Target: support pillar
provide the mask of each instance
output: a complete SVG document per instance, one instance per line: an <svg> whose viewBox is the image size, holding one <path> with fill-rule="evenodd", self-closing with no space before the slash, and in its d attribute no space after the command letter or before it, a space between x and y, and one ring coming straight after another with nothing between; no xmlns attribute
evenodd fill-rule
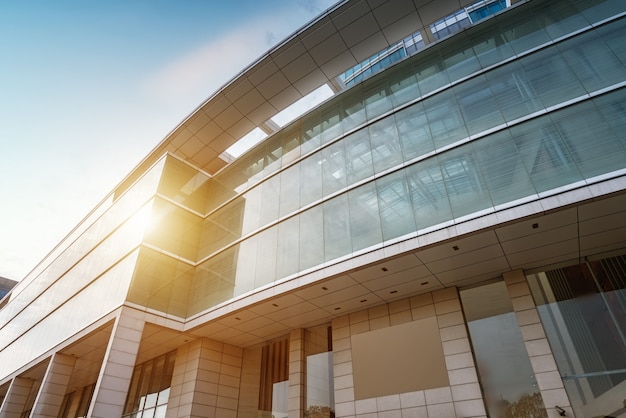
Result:
<svg viewBox="0 0 626 418"><path fill-rule="evenodd" d="M524 273L521 269L503 274L508 293L512 303L535 376L549 418L561 417L555 408L557 405L565 410L568 417L575 417L570 402L566 392L551 349L541 322Z"/></svg>
<svg viewBox="0 0 626 418"><path fill-rule="evenodd" d="M15 377L12 381L4 400L0 409L0 417L7 418L20 418L21 415L24 409L29 395L35 382L31 379L19 377Z"/></svg>
<svg viewBox="0 0 626 418"><path fill-rule="evenodd" d="M144 326L144 321L141 313L128 308L123 308L120 315L116 320L105 355L87 416L91 418L106 418L122 416L126 398L133 372Z"/></svg>
<svg viewBox="0 0 626 418"><path fill-rule="evenodd" d="M55 353L49 364L41 386L33 407L33 411L30 416L33 418L56 418L59 414L77 357Z"/></svg>
<svg viewBox="0 0 626 418"><path fill-rule="evenodd" d="M166 418L200 417L213 418L236 418L238 408L243 350L237 347L203 338L178 347L172 379L170 395L166 414Z"/></svg>

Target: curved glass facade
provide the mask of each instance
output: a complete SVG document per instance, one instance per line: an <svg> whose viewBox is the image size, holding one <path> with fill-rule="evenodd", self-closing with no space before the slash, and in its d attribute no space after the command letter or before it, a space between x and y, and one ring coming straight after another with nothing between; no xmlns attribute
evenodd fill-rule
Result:
<svg viewBox="0 0 626 418"><path fill-rule="evenodd" d="M143 303L173 284L190 290L190 305L165 310L184 317L280 279L408 237L570 188L626 168L625 108L626 50L623 41L626 25L617 2L536 1L519 6L437 44L336 97L273 136L211 179L181 162L169 160L155 206L163 228L145 239L149 246L174 256L169 261L177 279L153 272L151 277L165 277L157 290L131 292L130 300Z"/></svg>

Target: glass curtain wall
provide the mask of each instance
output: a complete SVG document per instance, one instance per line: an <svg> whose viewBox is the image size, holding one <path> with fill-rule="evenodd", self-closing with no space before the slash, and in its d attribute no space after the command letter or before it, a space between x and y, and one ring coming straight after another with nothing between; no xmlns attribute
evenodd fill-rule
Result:
<svg viewBox="0 0 626 418"><path fill-rule="evenodd" d="M289 414L288 412L289 364L289 340L284 340L276 341L262 347L261 358L259 397L258 409L260 413L259 417L276 418L287 418Z"/></svg>
<svg viewBox="0 0 626 418"><path fill-rule="evenodd" d="M507 418L548 417L533 371L516 317L504 281L460 291L460 295L472 344L482 389L490 417L495 418Z"/></svg>
<svg viewBox="0 0 626 418"><path fill-rule="evenodd" d="M136 366L131 381L130 387L127 398L123 417L142 418L165 418L174 366L175 352L171 352Z"/></svg>
<svg viewBox="0 0 626 418"><path fill-rule="evenodd" d="M155 204L164 218L181 225L175 234L149 234L150 244L187 260L194 258L197 265L171 257L180 271L193 269L194 276L177 283L173 278L167 286L186 287L192 300L187 309L188 316L264 285L324 264L378 248L390 241L402 239L526 201L626 168L626 91L622 86L626 76L626 19L614 16L624 10L619 1L535 1L515 7L434 45L341 94L273 136L207 181L205 177L181 166L170 170L174 179L161 187ZM184 312L186 306L178 304L173 310ZM194 255L193 242L200 243Z"/></svg>
<svg viewBox="0 0 626 418"><path fill-rule="evenodd" d="M84 387L65 395L61 409L60 418L86 418L87 416L93 394L95 387L95 383Z"/></svg>
<svg viewBox="0 0 626 418"><path fill-rule="evenodd" d="M622 255L532 274L527 276L538 311L571 402L577 416L623 416L626 412L624 403L626 394L626 256Z"/></svg>

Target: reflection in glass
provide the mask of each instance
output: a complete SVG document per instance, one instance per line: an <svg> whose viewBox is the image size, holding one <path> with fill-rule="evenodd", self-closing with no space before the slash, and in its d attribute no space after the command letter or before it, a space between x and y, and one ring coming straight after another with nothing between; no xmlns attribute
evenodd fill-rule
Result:
<svg viewBox="0 0 626 418"><path fill-rule="evenodd" d="M528 277L540 316L571 402L577 416L617 416L623 413L613 413L622 409L626 386L626 256L618 256L532 274Z"/></svg>
<svg viewBox="0 0 626 418"><path fill-rule="evenodd" d="M305 418L335 418L334 405L334 385L331 329L328 324L305 330L306 381L306 393Z"/></svg>
<svg viewBox="0 0 626 418"><path fill-rule="evenodd" d="M261 417L284 418L288 418L288 399L289 377L289 340L285 339L284 340L276 341L264 346L261 353L261 361L260 380L258 409L261 413Z"/></svg>
<svg viewBox="0 0 626 418"><path fill-rule="evenodd" d="M476 360L487 408L491 417L498 418L547 417L544 404L537 386L521 333L504 282L498 282L462 291L460 293Z"/></svg>
<svg viewBox="0 0 626 418"><path fill-rule="evenodd" d="M143 417L164 417L168 402L175 357L175 352L171 352L136 366L131 381L130 387L128 393L123 417L132 417L141 415Z"/></svg>

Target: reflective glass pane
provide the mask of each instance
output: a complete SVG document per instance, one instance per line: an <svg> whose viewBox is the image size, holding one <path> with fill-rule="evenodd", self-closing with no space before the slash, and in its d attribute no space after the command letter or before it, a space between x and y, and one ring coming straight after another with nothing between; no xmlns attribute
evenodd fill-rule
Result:
<svg viewBox="0 0 626 418"><path fill-rule="evenodd" d="M254 289L257 259L257 252L260 244L259 241L259 235L254 235L239 243L236 266L235 291L236 296L245 293Z"/></svg>
<svg viewBox="0 0 626 418"><path fill-rule="evenodd" d="M300 234L299 238L300 258L300 269L303 270L315 266L324 262L324 235L323 212L322 205L310 209L304 212L299 215L299 228Z"/></svg>
<svg viewBox="0 0 626 418"><path fill-rule="evenodd" d="M580 155L572 155L558 128L546 116L511 128L510 132L527 171L530 175L537 192L542 192L560 186L578 181L583 178L575 164Z"/></svg>
<svg viewBox="0 0 626 418"><path fill-rule="evenodd" d="M371 182L350 191L348 195L349 203L350 229L352 240L352 250L357 251L382 242L382 234L380 221L378 201L375 184Z"/></svg>
<svg viewBox="0 0 626 418"><path fill-rule="evenodd" d="M491 199L476 159L475 153L468 147L461 147L442 154L438 159L453 215L456 218L491 207L492 205Z"/></svg>
<svg viewBox="0 0 626 418"><path fill-rule="evenodd" d="M431 98L425 101L424 104L426 110L432 136L434 140L436 149L455 142L468 136L465 123L463 119L453 91L446 91Z"/></svg>
<svg viewBox="0 0 626 418"><path fill-rule="evenodd" d="M481 75L470 80L454 88L455 94L470 135L476 134L494 127L503 123L504 121L497 102L489 87L489 83L485 77Z"/></svg>
<svg viewBox="0 0 626 418"><path fill-rule="evenodd" d="M338 138L343 132L341 121L341 102L339 102L325 107L321 114L322 123L321 124L321 143L323 144Z"/></svg>
<svg viewBox="0 0 626 418"><path fill-rule="evenodd" d="M443 67L439 53L438 47L434 46L422 54L417 54L415 64L415 74L418 81L418 86L421 93L426 94L450 83L447 73Z"/></svg>
<svg viewBox="0 0 626 418"><path fill-rule="evenodd" d="M369 126L369 132L373 161L374 167L374 171L378 173L401 163L403 159L399 140L395 124L394 117L387 117Z"/></svg>
<svg viewBox="0 0 626 418"><path fill-rule="evenodd" d="M392 103L390 93L388 92L386 79L382 82L368 83L368 85L364 87L364 100L368 119L372 119L392 109L393 104Z"/></svg>
<svg viewBox="0 0 626 418"><path fill-rule="evenodd" d="M625 148L626 146L626 90L622 89L608 95L601 96L593 101L597 104L596 105L606 121L612 129L613 133Z"/></svg>
<svg viewBox="0 0 626 418"><path fill-rule="evenodd" d="M405 64L399 64L397 69L393 73L389 75L389 79L391 96L394 107L404 104L419 97L420 93L417 85L417 81L411 67Z"/></svg>
<svg viewBox="0 0 626 418"><path fill-rule="evenodd" d="M593 32L590 32L580 35L557 46L565 59L585 88L588 93L623 81L626 77L626 69L624 65L597 34Z"/></svg>
<svg viewBox="0 0 626 418"><path fill-rule="evenodd" d="M323 149L321 153L322 157L320 166L322 173L323 194L326 196L346 187L347 183L346 174L346 165L343 142L339 141ZM303 187L308 187L305 183Z"/></svg>
<svg viewBox="0 0 626 418"><path fill-rule="evenodd" d="M600 174L623 168L626 160L626 151L595 107L593 102L587 102L575 107L565 109L552 115L552 118L562 137L579 169L585 178L590 178Z"/></svg>
<svg viewBox="0 0 626 418"><path fill-rule="evenodd" d="M316 153L300 162L301 171L300 172L300 198L301 206L305 206L321 198L322 196L322 157L321 153Z"/></svg>
<svg viewBox="0 0 626 418"><path fill-rule="evenodd" d="M416 227L411 202L411 197L409 193L404 170L401 170L388 175L376 181L381 222L383 236L383 240L387 240L398 237L416 230Z"/></svg>
<svg viewBox="0 0 626 418"><path fill-rule="evenodd" d="M452 214L442 174L441 169L436 159L430 159L414 165L405 170L406 174L407 182L413 208L415 221L418 230L451 220Z"/></svg>
<svg viewBox="0 0 626 418"><path fill-rule="evenodd" d="M362 91L361 86L353 88L347 93L343 99L343 116L342 123L344 132L347 132L365 123L367 118L366 115L365 106L363 103Z"/></svg>
<svg viewBox="0 0 626 418"><path fill-rule="evenodd" d="M555 105L572 98L578 97L586 93L584 89L574 73L560 54L556 53L555 48L547 48L522 59L521 63L531 84L533 89L537 93L545 107L549 107Z"/></svg>
<svg viewBox="0 0 626 418"><path fill-rule="evenodd" d="M350 217L347 194L342 194L328 201L323 204L324 234L325 262L345 255L351 253L352 249L350 225Z"/></svg>
<svg viewBox="0 0 626 418"><path fill-rule="evenodd" d="M259 225L262 226L274 221L278 218L280 199L280 183L281 177L277 175L263 182L261 188L262 199L261 206L261 212L259 218Z"/></svg>
<svg viewBox="0 0 626 418"><path fill-rule="evenodd" d="M276 279L282 278L295 273L299 271L299 218L296 216L282 222L278 226L277 256Z"/></svg>
<svg viewBox="0 0 626 418"><path fill-rule="evenodd" d="M626 382L626 288L626 256L622 255L546 271L529 275L528 280L539 314L567 392L576 416L620 416L623 412L624 386Z"/></svg>
<svg viewBox="0 0 626 418"><path fill-rule="evenodd" d="M543 104L519 62L513 62L486 74L489 84L498 106L505 120L510 121L543 109Z"/></svg>
<svg viewBox="0 0 626 418"><path fill-rule="evenodd" d="M411 159L428 153L434 151L434 144L431 135L423 103L420 102L395 114L396 125L402 149L403 157L406 162Z"/></svg>
<svg viewBox="0 0 626 418"><path fill-rule="evenodd" d="M243 195L243 199L244 203L242 207L243 211L242 226L242 233L245 234L249 233L257 229L260 225L260 220L262 200L262 187L256 187L251 189Z"/></svg>
<svg viewBox="0 0 626 418"><path fill-rule="evenodd" d="M503 131L473 143L476 157L488 187L490 195L494 205L498 205L535 194L536 192L508 131Z"/></svg>
<svg viewBox="0 0 626 418"><path fill-rule="evenodd" d="M513 49L504 39L499 29L493 27L497 23L494 19L492 22L486 22L468 35L479 63L484 68L502 61L514 55Z"/></svg>
<svg viewBox="0 0 626 418"><path fill-rule="evenodd" d="M451 81L458 80L480 69L480 65L469 42L461 36L458 36L448 42L445 42L441 47L443 58L443 65Z"/></svg>
<svg viewBox="0 0 626 418"><path fill-rule="evenodd" d="M278 228L274 226L258 234L258 240L257 259L255 272L256 276L254 287L259 287L274 281L276 275L277 249Z"/></svg>
<svg viewBox="0 0 626 418"><path fill-rule="evenodd" d="M626 22L622 19L618 21L601 27L597 29L597 32L615 55L625 66L626 64L626 44L623 40L626 36Z"/></svg>
<svg viewBox="0 0 626 418"><path fill-rule="evenodd" d="M300 208L300 184L301 178L300 173L301 165L297 164L280 173L280 193L279 216L283 216L296 211Z"/></svg>
<svg viewBox="0 0 626 418"><path fill-rule="evenodd" d="M504 281L461 291L460 295L465 315L487 408L491 417L525 418L530 417L548 417L534 374L516 317Z"/></svg>
<svg viewBox="0 0 626 418"><path fill-rule="evenodd" d="M343 141L345 146L346 158L346 168L347 184L350 185L374 175L374 169L369 135L367 129L361 129L346 137Z"/></svg>
<svg viewBox="0 0 626 418"><path fill-rule="evenodd" d="M310 418L331 418L335 416L334 409L334 392L333 363L332 342L330 337L331 333L329 325L323 325L305 330L305 336L304 345L306 360L306 390L305 417Z"/></svg>

